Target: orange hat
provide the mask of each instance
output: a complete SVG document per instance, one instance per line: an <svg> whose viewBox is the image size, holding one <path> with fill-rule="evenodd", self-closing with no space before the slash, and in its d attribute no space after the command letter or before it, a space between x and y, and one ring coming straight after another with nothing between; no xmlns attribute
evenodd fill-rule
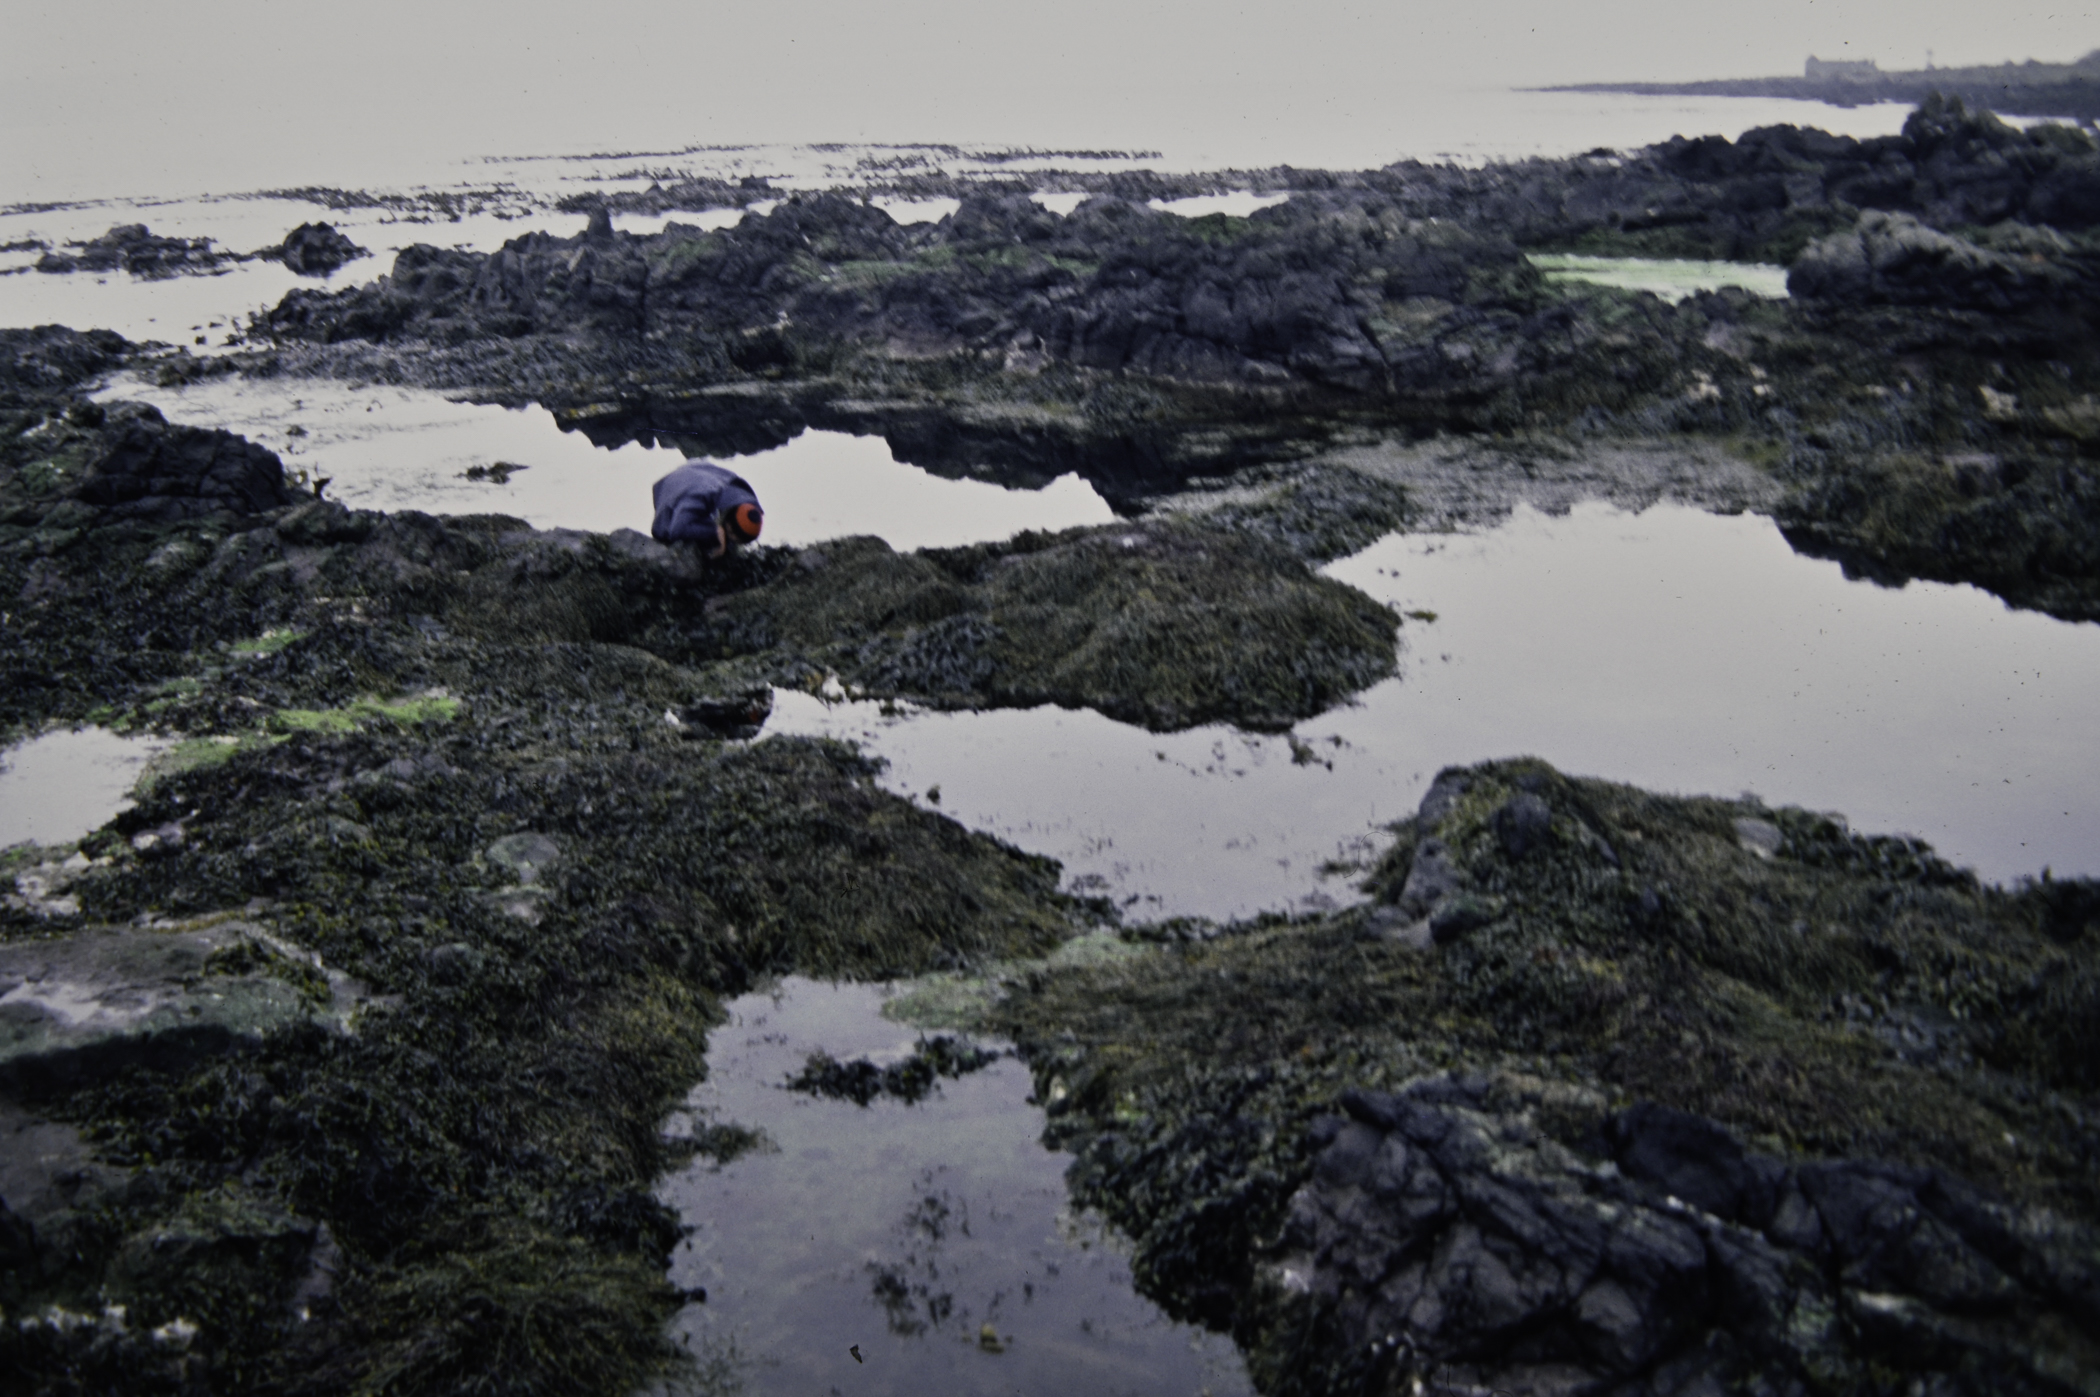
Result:
<svg viewBox="0 0 2100 1397"><path fill-rule="evenodd" d="M758 506L748 503L735 506L727 521L744 542L755 541L761 533L763 521L763 512Z"/></svg>

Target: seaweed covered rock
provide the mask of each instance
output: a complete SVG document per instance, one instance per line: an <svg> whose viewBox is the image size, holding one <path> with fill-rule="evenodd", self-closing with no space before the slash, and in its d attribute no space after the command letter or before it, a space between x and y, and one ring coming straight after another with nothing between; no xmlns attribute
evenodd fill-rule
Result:
<svg viewBox="0 0 2100 1397"><path fill-rule="evenodd" d="M13 438L51 410L63 411L73 402L71 391L113 366L130 347L122 337L106 329L81 333L56 325L32 329L0 328L0 410L20 415L15 432L0 434L0 441L13 448Z"/></svg>
<svg viewBox="0 0 2100 1397"><path fill-rule="evenodd" d="M1105 195L1059 221L1028 200L974 195L955 216L931 228L901 228L879 209L828 193L791 199L769 214L714 233L675 224L650 237L527 234L492 255L419 246L398 254L392 272L374 285L333 294L295 290L261 324L283 340L498 337L571 332L677 334L719 344L731 368L771 378L824 368L849 351L910 358L964 350L1019 365L1047 361L1166 379L1257 385L1304 383L1361 392L1471 384L1514 367L1513 320L1538 300L1539 277L1508 243L1485 233L1410 219L1378 195L1306 198L1247 219L1183 219ZM1491 353L1438 354L1420 342L1433 330L1494 340Z"/></svg>
<svg viewBox="0 0 2100 1397"><path fill-rule="evenodd" d="M0 1327L0 1363L35 1391L60 1391L84 1373L121 1388L191 1379L218 1391L333 1390L390 1381L399 1392L445 1392L489 1371L524 1390L621 1393L676 1365L661 1328L680 1299L663 1274L678 1228L648 1190L676 1156L657 1124L698 1078L718 1001L770 973L895 976L1047 950L1072 928L1054 868L879 790L869 763L833 743L698 741L664 718L701 690L692 674L626 645L467 633L428 616L371 619L348 609L238 648L185 650L186 676L134 689L114 722L150 719L189 730L137 806L92 838L63 905L0 907L0 964L62 960L71 944L180 949L246 917L279 943L358 976L377 996L346 1035L301 1010L215 1035L191 1015L126 1059L127 1070L82 1070L35 1084L44 1124L85 1129L108 1185L44 1208L44 1186L1 1194L0 1243L29 1261L0 1279L0 1303L34 1323ZM251 967L207 958L183 990L230 1014ZM261 582L230 575L206 629L286 576L264 561ZM77 621L125 604L122 579L98 599L51 602ZM355 517L318 509L310 537L354 532ZM97 676L112 697L127 687L121 669ZM19 986L8 1004L19 1027L29 1006Z"/></svg>
<svg viewBox="0 0 2100 1397"><path fill-rule="evenodd" d="M969 704L1082 706L1163 731L1221 719L1254 728L1280 728L1340 701L1393 671L1398 621L1390 610L1348 587L1315 575L1299 558L1253 535L1166 519L1051 535L1025 533L1005 543L897 555L876 539L847 539L804 553L779 581L718 601L711 610L736 650L780 650L832 668L868 692Z"/></svg>
<svg viewBox="0 0 2100 1397"><path fill-rule="evenodd" d="M1945 232L2010 220L2080 231L2100 223L2100 150L2088 132L2047 123L2024 131L1959 100L1934 94L1918 105L1899 134L1861 139L1786 124L1756 128L1737 136L1681 136L1637 151L1521 161L1474 170L1405 163L1378 173L1405 186L1404 203L1411 213L1499 226L1523 246L1647 256L1706 257L1788 264L1804 245L1849 223L1862 209L1902 213Z"/></svg>
<svg viewBox="0 0 2100 1397"><path fill-rule="evenodd" d="M229 922L192 932L106 929L0 947L0 1091L24 1100L44 1097L144 1066L174 1070L295 1023L310 1021L331 1006L335 996L325 978L244 933L254 930Z"/></svg>
<svg viewBox="0 0 2100 1397"><path fill-rule="evenodd" d="M1985 888L1914 840L1857 834L1827 816L1747 802L1663 797L1514 760L1442 772L1367 884L1372 906L1295 922L1273 918L1118 963L1033 975L994 1016L1032 1064L1054 1142L1074 1152L1070 1186L1131 1236L1139 1285L1175 1312L1233 1330L1264 1393L1514 1390L1686 1392L1761 1380L1851 1394L1916 1380L1945 1392L2083 1392L2100 1376L2100 1357L2082 1337L2100 1294L2100 1210L2088 1164L2100 1139L2091 1024L2100 1005L2100 950L2084 932L2085 885Z"/></svg>

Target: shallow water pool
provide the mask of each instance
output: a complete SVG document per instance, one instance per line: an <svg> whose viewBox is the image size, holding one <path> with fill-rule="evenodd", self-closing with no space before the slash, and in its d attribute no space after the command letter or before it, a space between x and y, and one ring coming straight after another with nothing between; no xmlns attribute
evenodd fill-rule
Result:
<svg viewBox="0 0 2100 1397"><path fill-rule="evenodd" d="M46 733L0 752L0 848L27 841L50 845L80 839L130 805L130 795L147 763L169 744L162 740L122 735L102 728L90 727Z"/></svg>
<svg viewBox="0 0 2100 1397"><path fill-rule="evenodd" d="M1770 299L1787 297L1787 268L1778 265L1695 260L1594 257L1574 255L1533 255L1529 259L1552 282L1573 282L1650 292L1673 303L1699 292L1736 287Z"/></svg>
<svg viewBox="0 0 2100 1397"><path fill-rule="evenodd" d="M1250 1393L1239 1357L1227 1338L1173 1322L1134 1292L1124 1251L1098 1221L1071 1213L1061 1176L1069 1158L1044 1150L1027 1070L1011 1057L942 1086L918 1105L880 1098L867 1107L783 1090L813 1051L886 1063L909 1054L919 1031L883 1017L886 986L825 984L797 978L734 1001L710 1044L708 1080L690 1097L686 1119L761 1129L774 1146L717 1167L705 1158L663 1182L658 1192L696 1230L673 1256L671 1282L707 1293L673 1322L719 1390L763 1394L1017 1394L1169 1397Z"/></svg>
<svg viewBox="0 0 2100 1397"><path fill-rule="evenodd" d="M1283 738L1213 726L1164 735L1061 709L941 714L780 694L773 729L849 736L890 763L884 783L1024 848L1061 859L1071 885L1117 898L1142 915L1232 916L1352 900L1350 866L1381 845L1378 828L1410 813L1440 767L1530 753L1571 774L1602 776L1672 793L1758 794L1769 802L1842 812L1862 831L1912 833L1993 882L2039 873L2100 875L2100 628L2013 610L1976 588L1919 582L1897 591L1845 580L1837 564L1795 555L1770 520L1661 505L1638 515L1589 504L1556 519L1521 507L1505 526L1474 535L1396 535L1326 571L1404 610L1400 675Z"/></svg>
<svg viewBox="0 0 2100 1397"><path fill-rule="evenodd" d="M356 508L513 515L541 528L648 531L652 522L651 485L685 458L677 449L629 443L612 450L596 447L581 433L563 433L548 411L455 402L425 390L313 380L228 378L165 389L126 374L95 395L99 401L149 402L173 422L231 430L279 453L288 471L329 478L328 495ZM800 545L851 534L876 534L900 550L1002 539L1026 527L1051 530L1112 520L1109 505L1076 474L1061 477L1039 491L1011 490L980 480L949 480L896 461L881 438L808 430L776 450L720 459L752 482L767 510L766 542ZM522 467L477 481L467 471Z"/></svg>
<svg viewBox="0 0 2100 1397"><path fill-rule="evenodd" d="M1186 218L1197 218L1215 214L1244 218L1261 209L1288 202L1289 193L1260 194L1248 191L1232 191L1224 194L1193 196L1170 200L1150 200L1150 207Z"/></svg>

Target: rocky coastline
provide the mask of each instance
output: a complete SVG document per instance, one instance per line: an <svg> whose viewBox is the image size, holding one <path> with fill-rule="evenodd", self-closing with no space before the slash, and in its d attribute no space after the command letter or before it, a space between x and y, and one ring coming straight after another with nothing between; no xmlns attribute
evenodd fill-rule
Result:
<svg viewBox="0 0 2100 1397"><path fill-rule="evenodd" d="M1586 497L1773 512L1794 542L1870 578L1963 580L2066 620L2100 620L2099 147L1936 100L1880 143L1783 128L1569 161L1287 176L1293 199L1247 218L1180 218L1103 188L1065 218L988 181L938 224L901 226L857 197L800 194L724 230L619 231L620 194L571 239L531 233L490 254L414 246L370 284L295 290L213 358L57 326L0 337L0 728L89 722L176 738L134 807L74 846L0 852L0 1357L38 1392L441 1392L493 1371L512 1392L630 1392L678 1367L663 1337L677 1224L649 1191L672 1163L721 1142L663 1138L724 1000L780 974L891 978L1030 960L1118 913L1058 890L1058 868L882 790L852 748L762 732L769 688L844 685L866 696L966 708L1062 703L1164 731L1214 721L1285 730L1393 673L1398 616L1315 569L1396 529L1441 529ZM2100 1393L2095 1011L2100 891L2078 879L1984 888L1921 845L1754 803L1662 797L1513 760L1445 773L1366 880L1367 905L1312 919L1120 928L1146 955L1017 975L987 1017L1030 1061L1076 1193L1133 1239L1139 1285L1173 1312L1233 1331L1263 1392ZM298 484L262 446L87 396L116 368L161 376L325 376L545 406L590 438L745 452L816 426L878 435L926 469L1026 485L1078 470L1123 516L1113 525L905 554L867 537L702 563L636 535L532 529L516 518L358 512ZM1769 258L1790 266L1789 300L1713 291L1682 300L1546 282L1529 250ZM135 229L90 244L136 275L208 271L217 252ZM276 253L319 272L347 240L301 228Z"/></svg>
<svg viewBox="0 0 2100 1397"><path fill-rule="evenodd" d="M1919 104L1940 96L2011 115L2076 120L2089 126L2100 114L2100 49L2068 64L2035 62L1881 71L1871 62L1821 62L1811 57L1802 76L1667 83L1649 82L1586 84L1547 90L1657 95L1759 97L1814 101L1844 107L1883 103Z"/></svg>

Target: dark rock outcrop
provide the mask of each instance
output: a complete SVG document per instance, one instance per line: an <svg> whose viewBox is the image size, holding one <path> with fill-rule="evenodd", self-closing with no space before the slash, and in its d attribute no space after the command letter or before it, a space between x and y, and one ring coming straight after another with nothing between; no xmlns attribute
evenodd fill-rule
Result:
<svg viewBox="0 0 2100 1397"><path fill-rule="evenodd" d="M125 271L139 277L154 278L215 270L227 263L242 260L241 256L215 248L209 238L186 239L155 236L144 224L114 225L102 236L87 242L68 244L72 251L49 251L36 264L38 271L49 273Z"/></svg>
<svg viewBox="0 0 2100 1397"><path fill-rule="evenodd" d="M1406 163L1361 178L1372 187L1390 186L1409 213L1499 228L1523 246L1789 263L1805 243L1851 223L1862 210L1908 213L1936 229L1951 230L2012 220L2078 231L2100 223L2100 146L2076 128L2045 125L2024 132L1957 100L1934 97L1920 105L1898 135L1861 140L1787 125L1752 129L1733 141L1721 136L1683 137L1627 153L1600 152L1565 160L1531 160L1473 170Z"/></svg>
<svg viewBox="0 0 2100 1397"><path fill-rule="evenodd" d="M2015 315L2043 305L2091 301L2100 287L2064 238L2048 229L2008 223L1985 233L1988 243L1938 232L1905 213L1867 212L1851 232L1835 234L1810 245L1788 272L1790 294L1807 300L1857 305L1886 304L1948 307Z"/></svg>
<svg viewBox="0 0 2100 1397"><path fill-rule="evenodd" d="M1366 888L1381 904L1317 919L1242 925L1144 958L1032 977L993 1017L1032 1065L1052 1144L1074 1154L1068 1186L1132 1236L1138 1285L1178 1314L1232 1330L1269 1397L1497 1391L1651 1397L1700 1391L2083 1395L2100 1389L2100 1237L2088 1163L2094 1147L2092 1044L2100 971L2084 929L2093 887L1985 888L1910 838L1865 835L1803 810L1639 792L1518 760L1443 771ZM1394 935L1394 920L1425 914L1429 935Z"/></svg>
<svg viewBox="0 0 2100 1397"><path fill-rule="evenodd" d="M288 233L280 245L258 255L273 255L291 270L302 275L328 276L352 260L370 255L367 249L360 247L327 222L301 224Z"/></svg>
<svg viewBox="0 0 2100 1397"><path fill-rule="evenodd" d="M765 376L809 366L820 344L991 355L1018 367L1049 362L1175 380L1254 385L1308 383L1357 391L1462 387L1507 378L1526 355L1514 330L1540 283L1512 246L1492 235L1413 221L1378 196L1298 200L1242 220L1186 220L1114 198L1093 199L1061 221L1022 195L975 195L939 226L902 228L878 209L828 194L795 199L718 234L673 225L646 239L601 228L567 240L533 233L489 254L411 247L377 285L333 295L295 290L263 320L280 337L322 340L521 335L586 330L716 339L730 366Z"/></svg>
<svg viewBox="0 0 2100 1397"><path fill-rule="evenodd" d="M91 461L72 493L83 503L125 518L161 522L200 518L211 514L253 515L296 502L299 495L286 484L281 462L275 453L230 433L169 424L154 408L128 405L111 414L104 451Z"/></svg>
<svg viewBox="0 0 2100 1397"><path fill-rule="evenodd" d="M1559 1393L1633 1390L1661 1397L1759 1381L1768 1391L1815 1385L1890 1351L1972 1381L1990 1373L1990 1391L2038 1394L2085 1390L2096 1354L2067 1355L2061 1337L2100 1322L2100 1254L2085 1231L2013 1209L1938 1171L1845 1161L1796 1165L1747 1151L1715 1122L1661 1106L1636 1106L1607 1122L1602 1160L1559 1146L1519 1113L1493 1106L1486 1082L1442 1076L1393 1093L1346 1092L1346 1117L1319 1122L1310 1179L1295 1193L1269 1267L1273 1284L1328 1310L1332 1339L1390 1381L1423 1378L1437 1385Z"/></svg>

